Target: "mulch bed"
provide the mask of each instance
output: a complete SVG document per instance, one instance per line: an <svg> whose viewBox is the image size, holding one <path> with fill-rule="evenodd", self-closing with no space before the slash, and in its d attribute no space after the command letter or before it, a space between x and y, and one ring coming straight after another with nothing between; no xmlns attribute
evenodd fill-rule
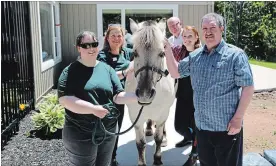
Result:
<svg viewBox="0 0 276 166"><path fill-rule="evenodd" d="M26 117L20 121L19 131L17 135L13 136L12 138L4 148L1 153L1 165L4 166L60 166L69 165L68 160L69 160L64 148L63 143L61 138L47 139L43 139L36 137L28 137L28 133L34 129L34 125L31 121L31 114L35 111L31 111Z"/></svg>

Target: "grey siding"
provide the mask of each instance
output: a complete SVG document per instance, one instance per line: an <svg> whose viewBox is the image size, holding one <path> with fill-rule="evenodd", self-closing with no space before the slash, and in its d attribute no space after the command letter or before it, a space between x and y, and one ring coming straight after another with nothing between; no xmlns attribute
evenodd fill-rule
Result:
<svg viewBox="0 0 276 166"><path fill-rule="evenodd" d="M61 35L62 59L63 59L62 64L62 68L64 67L77 58L78 54L76 48L74 47L75 39L78 33L83 30L89 30L95 32L97 36L97 6L95 1L95 4L91 4L84 2L67 2L65 1L61 3L61 7L60 11L61 11L60 17L61 23ZM178 6L179 4L178 11L179 17L184 24L185 25L192 25L196 27L201 34L200 25L201 17L209 12L213 12L213 2L177 2ZM152 2L111 2L114 3L129 3L133 4L134 3L141 4L154 3ZM165 4L171 4L171 2L159 2ZM108 2L96 2L99 4L104 4Z"/></svg>
<svg viewBox="0 0 276 166"><path fill-rule="evenodd" d="M61 27L61 38L62 56L63 62L62 60L63 67L76 59L78 55L78 53L75 47L74 48L75 40L75 39L78 33L83 30L88 30L94 32L97 36L97 15L96 4L62 4L60 5L60 9L61 15L60 13Z"/></svg>
<svg viewBox="0 0 276 166"><path fill-rule="evenodd" d="M33 62L34 73L35 101L36 102L47 92L53 87L53 68L51 68L47 70L42 72L41 69L41 54L40 50L41 50L39 42L40 43L41 42L39 38L39 15L39 11L38 2L31 1L30 3L29 1L30 7L30 18L32 42L32 46Z"/></svg>
<svg viewBox="0 0 276 166"><path fill-rule="evenodd" d="M179 5L179 17L182 23L182 24L187 25L195 26L198 31L199 31L199 35L202 36L201 25L201 18L206 14L212 12L214 12L214 7L213 2L206 2L206 5L202 4L192 5Z"/></svg>

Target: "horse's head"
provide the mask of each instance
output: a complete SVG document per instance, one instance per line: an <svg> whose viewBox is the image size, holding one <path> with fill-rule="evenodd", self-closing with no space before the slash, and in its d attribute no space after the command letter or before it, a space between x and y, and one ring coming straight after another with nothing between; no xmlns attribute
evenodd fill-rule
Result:
<svg viewBox="0 0 276 166"><path fill-rule="evenodd" d="M155 96L156 92L155 88L157 83L162 77L168 75L164 70L164 48L163 41L165 37L166 22L165 19L161 19L158 23L155 21L145 21L138 24L130 18L130 27L133 34L133 38L132 39L133 43L134 59L134 68L135 76L137 81L136 94L137 95L139 104L144 105L150 104L153 100Z"/></svg>

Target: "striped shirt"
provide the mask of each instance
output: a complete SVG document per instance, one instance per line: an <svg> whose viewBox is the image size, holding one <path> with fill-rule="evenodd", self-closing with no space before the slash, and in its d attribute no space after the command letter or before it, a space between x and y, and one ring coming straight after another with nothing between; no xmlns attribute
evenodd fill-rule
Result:
<svg viewBox="0 0 276 166"><path fill-rule="evenodd" d="M226 131L229 122L235 113L239 103L241 87L249 86L253 85L253 77L246 53L242 50L232 45L225 43L223 39L220 44L215 49L208 53L206 45L190 53L190 56L183 59L179 64L178 70L182 78L191 75L191 80L194 93L193 97L195 109L195 119L196 125L199 130L218 131Z"/></svg>
<svg viewBox="0 0 276 166"><path fill-rule="evenodd" d="M184 58L184 57L188 56L188 52L189 53L184 45L174 45L172 48L173 54L177 62L178 62Z"/></svg>

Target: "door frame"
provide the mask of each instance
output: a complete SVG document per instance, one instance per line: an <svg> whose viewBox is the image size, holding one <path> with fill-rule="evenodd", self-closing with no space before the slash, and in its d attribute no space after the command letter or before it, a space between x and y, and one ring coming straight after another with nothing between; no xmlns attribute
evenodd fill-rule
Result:
<svg viewBox="0 0 276 166"><path fill-rule="evenodd" d="M168 9L166 10L172 9L173 11L173 16L178 17L178 4L141 4L143 3L139 4L135 3L137 4L97 4L97 34L98 38L101 38L103 33L103 23L102 14L103 9L117 9L121 10L121 24L125 29L125 22L126 24L125 17L125 10L128 9Z"/></svg>

